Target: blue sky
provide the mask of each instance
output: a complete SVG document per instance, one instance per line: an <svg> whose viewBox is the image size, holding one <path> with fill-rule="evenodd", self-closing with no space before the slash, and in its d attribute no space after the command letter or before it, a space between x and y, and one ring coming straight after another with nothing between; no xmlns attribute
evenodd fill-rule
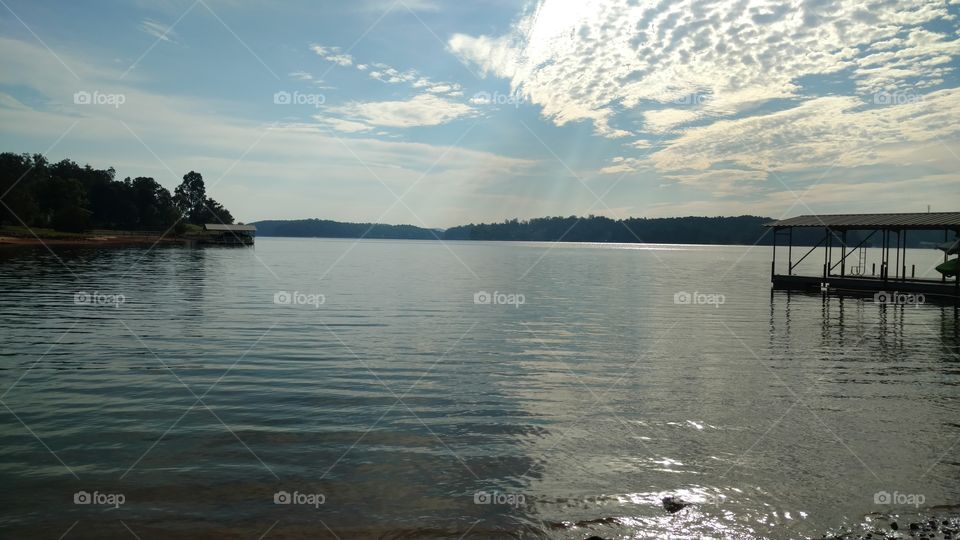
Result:
<svg viewBox="0 0 960 540"><path fill-rule="evenodd" d="M426 0L291 1L262 5L234 0L174 0L76 3L3 0L0 6L0 149L117 168L118 176L152 176L171 189L189 169L203 173L211 193L242 220L313 217L445 227L462 223L554 215L660 216L761 214L776 217L823 212L956 210L960 202L960 117L958 4L944 1L758 2L599 0L498 0L479 3Z"/></svg>

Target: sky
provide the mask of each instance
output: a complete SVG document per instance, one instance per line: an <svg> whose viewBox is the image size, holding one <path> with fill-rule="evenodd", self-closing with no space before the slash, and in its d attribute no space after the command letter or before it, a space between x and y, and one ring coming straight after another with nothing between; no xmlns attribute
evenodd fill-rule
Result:
<svg viewBox="0 0 960 540"><path fill-rule="evenodd" d="M230 209L238 221L309 218L408 224L441 228L467 223L558 215L605 215L611 218L748 214L781 217L818 213L940 211L960 210L960 80L958 76L960 1L818 0L783 2L690 0L492 0L488 1L386 0L244 2L240 0L96 0L88 2L0 0L0 151L42 153L52 161L68 158L97 167L115 167L118 177L151 176L172 190L191 169L204 175L210 195Z"/></svg>

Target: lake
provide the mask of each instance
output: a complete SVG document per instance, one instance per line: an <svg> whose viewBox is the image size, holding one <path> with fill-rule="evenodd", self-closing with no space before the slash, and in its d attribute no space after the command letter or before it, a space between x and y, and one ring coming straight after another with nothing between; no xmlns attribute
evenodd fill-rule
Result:
<svg viewBox="0 0 960 540"><path fill-rule="evenodd" d="M865 298L770 291L770 247L399 241L258 238L255 248L21 248L0 250L2 344L0 367L0 535L5 537L128 538L633 538L662 537L813 538L913 514L956 513L960 497L960 329L956 307L936 304L886 306ZM673 515L664 510L664 496L693 503ZM934 250L910 250L911 260L936 263Z"/></svg>

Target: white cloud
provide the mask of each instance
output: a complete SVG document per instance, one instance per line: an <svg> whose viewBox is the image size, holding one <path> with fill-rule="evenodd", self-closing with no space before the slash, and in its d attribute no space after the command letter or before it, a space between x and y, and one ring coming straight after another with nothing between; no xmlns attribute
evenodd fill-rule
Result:
<svg viewBox="0 0 960 540"><path fill-rule="evenodd" d="M138 28L142 31L160 40L171 43L177 43L178 37L171 27L146 18L140 24Z"/></svg>
<svg viewBox="0 0 960 540"><path fill-rule="evenodd" d="M900 165L911 161L910 154L920 145L954 137L960 133L960 89L946 89L926 95L918 100L893 106L864 108L859 98L835 96L813 99L785 111L716 122L706 126L689 129L663 149L651 156L652 162L662 171L706 171L727 164L734 164L743 170L783 172L799 171L814 166L822 167L832 165L843 168L885 164Z"/></svg>
<svg viewBox="0 0 960 540"><path fill-rule="evenodd" d="M216 111L240 111L239 102L155 93L144 88L136 76L118 82L123 66L92 64L88 56L58 50L58 56L84 79L80 82L40 45L0 37L0 48L17 53L0 56L0 83L30 90L32 95L42 96L40 107L0 97L0 138L11 142L8 151L40 152L59 139L59 143L47 156L53 161L68 157L98 166L116 166L119 175L152 176L171 190L179 183L181 174L193 169L202 172L213 195L243 221L270 218L318 217L356 221L377 219L395 200L363 164L368 164L383 181L399 191L419 180L418 187L406 200L424 222L405 217L406 221L429 226L451 225L462 221L462 216L448 216L442 201L472 197L478 185L531 174L536 161L441 144L381 140L369 134L343 140L331 135L324 124L271 123ZM73 105L72 93L84 88L125 94L123 107ZM328 122L340 128L363 129L345 122L356 122L348 118ZM288 114L287 107L276 106L276 116Z"/></svg>
<svg viewBox="0 0 960 540"><path fill-rule="evenodd" d="M335 131L346 133L356 133L369 131L373 129L370 125L361 122L351 121L329 116L315 115L313 118L321 125Z"/></svg>
<svg viewBox="0 0 960 540"><path fill-rule="evenodd" d="M763 215L778 218L813 213L886 212L925 211L929 203L934 211L946 211L956 208L952 201L944 200L942 194L954 188L957 180L954 174L938 174L913 178L876 181L837 182L825 181L814 184L807 190L801 189L793 193L784 190L770 192L753 196L746 200L742 197L674 202L655 203L644 208L644 214L652 217L686 215Z"/></svg>
<svg viewBox="0 0 960 540"><path fill-rule="evenodd" d="M377 71L371 71L369 74L370 77L384 82L392 84L407 83L417 80L419 77L418 73L414 70L409 70L402 72L394 68L386 66Z"/></svg>
<svg viewBox="0 0 960 540"><path fill-rule="evenodd" d="M644 113L644 117L645 121L644 126L648 131L659 132L668 131L677 126L694 121L702 117L703 113L693 110L669 108L671 109L648 111Z"/></svg>
<svg viewBox="0 0 960 540"><path fill-rule="evenodd" d="M409 69L402 71L382 62L355 64L356 69L367 73L370 78L388 84L406 84L415 89L423 89L427 92L435 94L445 94L451 97L458 97L463 95L461 85L453 82L436 82L421 74L416 69ZM321 57L345 67L353 65L354 59L350 55L342 54L339 47L331 47L315 44L311 44L310 48Z"/></svg>
<svg viewBox="0 0 960 540"><path fill-rule="evenodd" d="M428 87L427 90L428 92L438 94L445 94L452 95L460 92L460 95L462 95L461 88L462 88L459 84L453 83L440 83Z"/></svg>
<svg viewBox="0 0 960 540"><path fill-rule="evenodd" d="M509 79L515 75L522 53L514 39L509 36L496 37L481 36L475 37L458 33L451 37L448 44L452 52L471 64L476 65L484 76L490 74Z"/></svg>
<svg viewBox="0 0 960 540"><path fill-rule="evenodd" d="M375 126L403 128L440 125L474 114L474 109L467 105L430 94L422 94L405 101L355 102L331 109L336 113L353 121Z"/></svg>
<svg viewBox="0 0 960 540"><path fill-rule="evenodd" d="M353 59L351 55L342 53L339 47L333 47L323 46L316 44L311 44L310 49L316 54L326 60L345 67L353 64Z"/></svg>
<svg viewBox="0 0 960 540"><path fill-rule="evenodd" d="M510 80L512 90L542 109L542 115L557 124L590 121L597 134L608 137L649 134L667 136L650 160L662 174L684 183L739 185L748 191L770 171L789 171L822 166L835 161L843 168L908 160L910 151L934 136L956 136L953 126L960 124L960 108L953 91L932 92L955 68L960 45L956 32L929 23L957 24L944 3L932 0L825 0L814 3L802 0L737 2L718 0L683 0L672 2L633 0L539 0L505 35L452 35L447 44L455 55L484 74ZM878 109L873 102L872 92L906 90L926 93L921 103L906 99ZM836 96L808 81L820 77L846 78L858 95ZM643 167L643 159L624 156L601 170L605 173L623 173ZM637 150L646 150L648 137L634 143Z"/></svg>

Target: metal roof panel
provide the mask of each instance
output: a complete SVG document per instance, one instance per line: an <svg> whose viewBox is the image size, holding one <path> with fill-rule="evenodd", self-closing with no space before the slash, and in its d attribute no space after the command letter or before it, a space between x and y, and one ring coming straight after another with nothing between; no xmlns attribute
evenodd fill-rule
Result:
<svg viewBox="0 0 960 540"><path fill-rule="evenodd" d="M960 212L932 212L928 213L898 213L805 215L779 220L764 224L767 227L809 227L854 228L888 228L927 229L960 228Z"/></svg>

